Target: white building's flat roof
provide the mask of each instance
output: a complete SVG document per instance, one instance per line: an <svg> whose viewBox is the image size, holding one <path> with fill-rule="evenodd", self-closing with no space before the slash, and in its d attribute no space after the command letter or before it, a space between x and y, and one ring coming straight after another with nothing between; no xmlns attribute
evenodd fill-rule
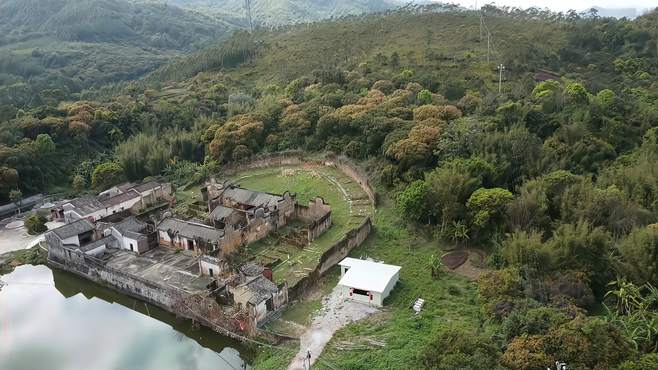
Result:
<svg viewBox="0 0 658 370"><path fill-rule="evenodd" d="M393 277L400 271L401 267L387 264L358 259L347 257L338 264L342 266L349 267L349 269L337 284L367 291L382 293Z"/></svg>

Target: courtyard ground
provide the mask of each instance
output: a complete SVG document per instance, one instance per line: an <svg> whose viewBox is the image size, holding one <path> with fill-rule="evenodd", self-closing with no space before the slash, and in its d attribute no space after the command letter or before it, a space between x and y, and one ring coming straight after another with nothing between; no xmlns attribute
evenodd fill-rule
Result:
<svg viewBox="0 0 658 370"><path fill-rule="evenodd" d="M32 235L28 234L27 229L23 226L13 228L11 224L9 226L5 225L0 226L0 254L12 251L24 249L28 249L34 246L44 239L44 234L38 235ZM64 225L60 222L49 222L45 225L50 229L48 230Z"/></svg>

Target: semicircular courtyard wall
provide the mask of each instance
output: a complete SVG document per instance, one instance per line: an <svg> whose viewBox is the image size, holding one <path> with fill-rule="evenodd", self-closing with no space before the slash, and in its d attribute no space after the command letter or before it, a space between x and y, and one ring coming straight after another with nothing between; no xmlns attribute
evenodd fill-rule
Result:
<svg viewBox="0 0 658 370"><path fill-rule="evenodd" d="M346 157L331 154L327 154L322 158L308 155L302 151L286 151L259 155L240 162L235 162L221 168L220 174L226 176L232 176L246 171L272 167L301 166L305 164L322 165L338 169L357 183L367 195L373 206L377 206L377 194L372 187L365 171ZM343 237L322 254L316 268L305 277L289 289L289 300L297 299L325 273L348 255L351 250L360 245L366 240L373 227L370 216L366 216L359 226L347 231Z"/></svg>

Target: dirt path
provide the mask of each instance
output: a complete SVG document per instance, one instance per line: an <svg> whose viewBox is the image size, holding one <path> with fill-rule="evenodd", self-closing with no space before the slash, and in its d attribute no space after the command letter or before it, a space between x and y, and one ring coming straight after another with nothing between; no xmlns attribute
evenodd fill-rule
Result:
<svg viewBox="0 0 658 370"><path fill-rule="evenodd" d="M323 298L322 307L319 313L313 318L312 322L300 338L300 350L288 367L288 370L301 370L306 369L305 364L307 352L310 351L311 355L311 364L313 364L322 352L325 346L329 341L337 330L352 322L362 319L378 311L376 307L350 301L344 301L339 289L337 286L327 297Z"/></svg>
<svg viewBox="0 0 658 370"><path fill-rule="evenodd" d="M22 226L17 228L0 228L0 254L16 250L31 248L44 239L44 234L39 235L37 236L29 235L25 227ZM47 222L46 225L49 230L64 225L60 222Z"/></svg>

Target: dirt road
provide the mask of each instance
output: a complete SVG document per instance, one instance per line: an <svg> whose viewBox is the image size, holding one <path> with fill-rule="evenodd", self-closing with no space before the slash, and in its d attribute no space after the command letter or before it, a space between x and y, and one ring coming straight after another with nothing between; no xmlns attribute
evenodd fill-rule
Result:
<svg viewBox="0 0 658 370"><path fill-rule="evenodd" d="M313 319L311 324L300 338L300 350L288 367L289 370L302 370L308 368L305 364L307 354L309 350L311 354L311 364L313 364L333 335L337 330L350 323L359 320L372 314L379 311L376 307L350 301L344 301L339 289L337 286L328 296L323 298L322 307Z"/></svg>

